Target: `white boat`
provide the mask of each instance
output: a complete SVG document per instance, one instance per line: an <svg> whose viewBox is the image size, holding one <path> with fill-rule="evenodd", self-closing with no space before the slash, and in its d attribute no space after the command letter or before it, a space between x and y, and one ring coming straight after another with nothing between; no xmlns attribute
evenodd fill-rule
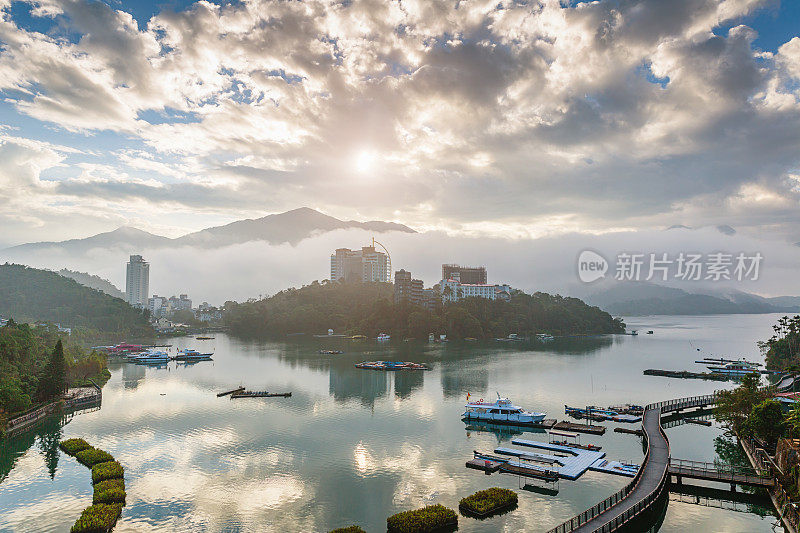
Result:
<svg viewBox="0 0 800 533"><path fill-rule="evenodd" d="M181 361L188 361L211 360L212 353L200 353L199 351L192 349L186 349L178 352L174 359Z"/></svg>
<svg viewBox="0 0 800 533"><path fill-rule="evenodd" d="M753 364L745 362L731 362L733 363L728 363L722 366L708 366L708 369L713 373L737 376L742 376L755 373L756 374L760 374L760 370Z"/></svg>
<svg viewBox="0 0 800 533"><path fill-rule="evenodd" d="M498 398L495 402L491 403L486 402L482 399L474 402L468 402L465 406L465 411L461 418L465 420L475 420L508 424L540 424L545 418L547 413L537 413L529 412L518 406L513 405L511 401L507 398L501 398L498 392Z"/></svg>
<svg viewBox="0 0 800 533"><path fill-rule="evenodd" d="M144 364L165 363L169 362L170 357L166 352L153 350L149 350L129 356L128 360L132 362Z"/></svg>
<svg viewBox="0 0 800 533"><path fill-rule="evenodd" d="M549 334L543 333L538 333L540 334L536 334L536 340L537 340L541 342L549 342L554 340L554 336Z"/></svg>
<svg viewBox="0 0 800 533"><path fill-rule="evenodd" d="M384 333L380 333L376 338L376 340L381 341L386 341L390 340L390 335Z"/></svg>

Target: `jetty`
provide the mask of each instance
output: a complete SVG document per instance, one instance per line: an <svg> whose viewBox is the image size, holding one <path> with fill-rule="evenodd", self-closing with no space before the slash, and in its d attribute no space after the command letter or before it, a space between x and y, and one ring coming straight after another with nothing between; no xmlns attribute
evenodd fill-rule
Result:
<svg viewBox="0 0 800 533"><path fill-rule="evenodd" d="M221 397L233 394L234 393L245 391L245 387L241 386L235 389L223 392L217 393L217 397Z"/></svg>
<svg viewBox="0 0 800 533"><path fill-rule="evenodd" d="M642 372L645 375L667 377L685 379L698 379L720 381L727 381L730 376L720 373L703 372L679 371L656 369L647 369Z"/></svg>

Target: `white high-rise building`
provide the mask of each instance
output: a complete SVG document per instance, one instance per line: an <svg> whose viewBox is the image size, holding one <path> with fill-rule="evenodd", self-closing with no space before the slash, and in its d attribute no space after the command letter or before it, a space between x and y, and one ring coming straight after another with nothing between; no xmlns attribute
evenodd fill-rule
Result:
<svg viewBox="0 0 800 533"><path fill-rule="evenodd" d="M127 302L134 306L143 307L148 304L149 288L149 264L143 260L142 255L131 255L129 261L126 266L126 298Z"/></svg>
<svg viewBox="0 0 800 533"><path fill-rule="evenodd" d="M359 250L352 250L345 248L337 249L334 255L330 255L330 281L336 281L388 282L390 278L389 264L387 254L378 251L372 246L366 246Z"/></svg>

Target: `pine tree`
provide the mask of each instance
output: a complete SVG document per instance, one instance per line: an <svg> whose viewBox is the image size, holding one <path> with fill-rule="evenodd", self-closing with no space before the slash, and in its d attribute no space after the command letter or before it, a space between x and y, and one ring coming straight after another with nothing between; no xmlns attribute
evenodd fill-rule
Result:
<svg viewBox="0 0 800 533"><path fill-rule="evenodd" d="M66 363L64 355L62 341L58 340L49 361L44 369L44 374L40 382L40 391L44 399L49 399L57 396L63 393L67 387L66 367Z"/></svg>

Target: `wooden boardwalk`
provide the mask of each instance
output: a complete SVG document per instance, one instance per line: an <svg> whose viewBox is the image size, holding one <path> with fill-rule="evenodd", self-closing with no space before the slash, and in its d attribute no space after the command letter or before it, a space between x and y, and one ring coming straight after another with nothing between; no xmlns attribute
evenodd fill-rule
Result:
<svg viewBox="0 0 800 533"><path fill-rule="evenodd" d="M649 405L645 409L642 426L647 443L647 451L644 463L630 484L593 507L552 529L547 533L565 533L576 532L587 533L615 531L646 510L661 497L667 485L670 460L669 442L661 426L662 413L675 412L690 408L705 407L716 403L716 395L712 395L678 399Z"/></svg>
<svg viewBox="0 0 800 533"><path fill-rule="evenodd" d="M746 468L736 468L700 462L671 459L668 470L669 474L676 476L678 484L684 478L730 483L737 485L743 485L769 488L775 486L775 479L770 476L760 476L754 469Z"/></svg>

